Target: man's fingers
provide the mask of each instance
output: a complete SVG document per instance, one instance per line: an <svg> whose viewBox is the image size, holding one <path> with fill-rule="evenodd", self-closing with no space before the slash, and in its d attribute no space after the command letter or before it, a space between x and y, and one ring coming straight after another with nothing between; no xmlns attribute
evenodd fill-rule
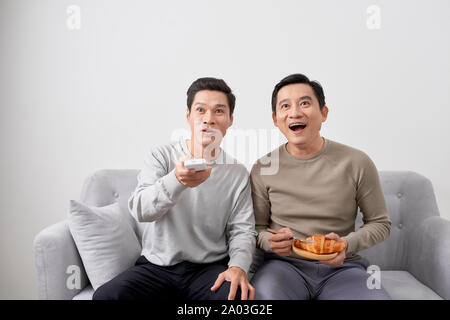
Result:
<svg viewBox="0 0 450 320"><path fill-rule="evenodd" d="M289 256L291 254L291 250L290 247L285 249L279 250L274 250L275 253L281 256Z"/></svg>
<svg viewBox="0 0 450 320"><path fill-rule="evenodd" d="M209 174L205 174L205 171L202 171L198 172L190 173L186 174L182 173L180 175L180 181L181 181L186 184L190 184L194 185L199 184L206 180L209 176Z"/></svg>
<svg viewBox="0 0 450 320"><path fill-rule="evenodd" d="M181 167L177 169L177 172L180 177L181 178L186 179L186 178L190 179L191 177L195 175L195 170L193 169L188 169L183 167L182 169Z"/></svg>
<svg viewBox="0 0 450 320"><path fill-rule="evenodd" d="M240 286L241 295L240 295L242 300L253 300L255 295L255 290L253 286L249 283L247 277L245 273L241 268L233 266L219 275L215 283L211 289L213 291L220 287L221 284L225 281L231 282L230 283L228 296L228 300L234 300L238 291Z"/></svg>
<svg viewBox="0 0 450 320"><path fill-rule="evenodd" d="M254 300L255 298L255 288L251 285L249 283L249 300Z"/></svg>
<svg viewBox="0 0 450 320"><path fill-rule="evenodd" d="M271 249L283 249L288 248L292 246L292 240L287 240L285 241L272 241L270 245L271 247Z"/></svg>
<svg viewBox="0 0 450 320"><path fill-rule="evenodd" d="M321 261L324 263L324 264L332 266L336 266L342 264L340 263L339 263L341 259L340 254L337 255L337 256L332 259L328 260Z"/></svg>
<svg viewBox="0 0 450 320"><path fill-rule="evenodd" d="M201 180L206 180L210 175L210 171L203 170L203 171L196 172L195 178Z"/></svg>
<svg viewBox="0 0 450 320"><path fill-rule="evenodd" d="M292 246L288 246L288 247L280 249L279 248L280 252L287 254L290 254L292 249Z"/></svg>
<svg viewBox="0 0 450 320"><path fill-rule="evenodd" d="M280 248L278 248L272 249L274 253L275 253L282 256L286 256L291 254L292 247L291 245L286 247Z"/></svg>
<svg viewBox="0 0 450 320"><path fill-rule="evenodd" d="M321 261L323 263L327 265L333 265L336 261L337 255L336 257L329 260L325 260Z"/></svg>
<svg viewBox="0 0 450 320"><path fill-rule="evenodd" d="M339 235L335 234L337 233L332 232L327 234L326 233L325 238L333 240L338 240L340 238Z"/></svg>
<svg viewBox="0 0 450 320"><path fill-rule="evenodd" d="M345 255L344 251L341 251L337 256L332 259L328 260L322 261L321 262L327 265L335 267L339 266L343 263L345 259Z"/></svg>
<svg viewBox="0 0 450 320"><path fill-rule="evenodd" d="M287 233L292 235L292 231L289 229L291 228L285 227L278 230L278 231L283 233Z"/></svg>
<svg viewBox="0 0 450 320"><path fill-rule="evenodd" d="M241 300L247 300L248 298L248 291L249 289L246 283L245 282L241 282L240 286L241 290Z"/></svg>
<svg viewBox="0 0 450 320"><path fill-rule="evenodd" d="M191 180L203 180L209 177L212 167L208 167L207 169L200 171L196 171L193 169L185 169L188 171L184 174Z"/></svg>
<svg viewBox="0 0 450 320"><path fill-rule="evenodd" d="M293 239L293 235L292 234L284 233L277 233L272 235L267 239L270 241L281 241L291 239Z"/></svg>
<svg viewBox="0 0 450 320"><path fill-rule="evenodd" d="M278 230L275 230L270 228L266 228L267 231L275 235L278 234L287 234L291 236L289 237L293 237L293 234L290 228L285 227Z"/></svg>
<svg viewBox="0 0 450 320"><path fill-rule="evenodd" d="M236 293L237 289L237 285L236 281L231 281L230 289L228 297L228 300L234 300Z"/></svg>
<svg viewBox="0 0 450 320"><path fill-rule="evenodd" d="M211 288L211 291L214 291L218 289L222 284L225 280L225 278L221 272L216 280L214 284Z"/></svg>
<svg viewBox="0 0 450 320"><path fill-rule="evenodd" d="M181 169L185 169L187 170L189 169L185 168L184 164L184 160L185 161L191 158L192 157L186 156L182 156L184 157L180 157L178 160Z"/></svg>
<svg viewBox="0 0 450 320"><path fill-rule="evenodd" d="M187 183L194 183L201 182L205 180L205 178L201 177L203 178L191 177L182 177L182 180Z"/></svg>
<svg viewBox="0 0 450 320"><path fill-rule="evenodd" d="M332 267L336 267L342 264L340 263L334 259L327 261L323 261L321 262L327 265Z"/></svg>

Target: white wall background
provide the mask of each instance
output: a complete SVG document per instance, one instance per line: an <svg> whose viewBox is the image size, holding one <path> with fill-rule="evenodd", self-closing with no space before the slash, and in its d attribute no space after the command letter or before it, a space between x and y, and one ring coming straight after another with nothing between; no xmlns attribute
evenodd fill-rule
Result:
<svg viewBox="0 0 450 320"><path fill-rule="evenodd" d="M118 1L46 0L36 1L0 0L0 191L0 299L35 299L37 295L32 240L41 229L66 217L70 199L78 199L84 179L96 170L107 168L139 168L150 145L168 142L176 129L185 128L185 92L192 81L201 76L223 77L237 94L234 129L272 130L270 96L274 85L286 75L300 71L323 84L330 113L323 130L324 136L360 149L370 155L380 170L414 170L432 180L442 216L450 219L450 152L449 143L450 87L450 1L417 1L299 1ZM66 12L70 5L79 6L81 15L81 29L71 30L66 24L72 15ZM370 29L374 16L366 11L373 4L381 10L379 29ZM248 164L271 149L271 144L240 160Z"/></svg>

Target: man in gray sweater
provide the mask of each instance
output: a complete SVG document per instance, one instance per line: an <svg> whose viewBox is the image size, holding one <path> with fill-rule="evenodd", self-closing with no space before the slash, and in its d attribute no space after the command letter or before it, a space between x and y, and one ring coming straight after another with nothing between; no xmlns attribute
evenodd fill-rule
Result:
<svg viewBox="0 0 450 320"><path fill-rule="evenodd" d="M215 299L253 299L255 293L246 276L251 263L256 241L250 181L246 168L238 163L220 148L220 143L227 130L232 124L235 98L231 90L223 80L212 78L199 78L188 88L186 117L191 129L191 138L153 148L147 155L143 167L138 176L138 185L129 200L129 210L136 220L145 225L142 240L142 255L133 266L96 290L93 299L165 299L174 298L192 300ZM185 168L184 163L189 158L205 158L208 165L205 170L197 171Z"/></svg>

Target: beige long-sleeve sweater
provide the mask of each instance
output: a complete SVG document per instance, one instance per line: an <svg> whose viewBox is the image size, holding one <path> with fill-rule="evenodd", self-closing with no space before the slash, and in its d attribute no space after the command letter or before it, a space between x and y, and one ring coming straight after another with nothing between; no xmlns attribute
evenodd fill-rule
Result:
<svg viewBox="0 0 450 320"><path fill-rule="evenodd" d="M309 158L297 158L288 153L284 144L267 155L265 159L271 159L270 167L278 160L278 171L274 174L268 174L260 169L267 167L257 160L251 171L252 195L255 215L256 229L258 233L257 246L266 251L271 251L268 240L270 233L266 231L267 227L278 229L289 226L296 238L311 236L316 233L326 234L333 231L347 240L348 246L346 252L347 260L358 258L357 252L370 247L386 239L390 232L391 222L388 215L385 199L382 191L377 169L369 157L363 152L353 148L324 138L325 143L319 153ZM358 205L363 215L363 226L354 232ZM293 253L293 257L300 257Z"/></svg>

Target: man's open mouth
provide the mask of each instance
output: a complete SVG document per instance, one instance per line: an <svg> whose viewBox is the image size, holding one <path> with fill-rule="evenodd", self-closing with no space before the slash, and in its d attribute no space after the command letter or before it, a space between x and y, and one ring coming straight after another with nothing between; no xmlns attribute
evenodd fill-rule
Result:
<svg viewBox="0 0 450 320"><path fill-rule="evenodd" d="M300 132L303 131L304 128L305 130L306 124L300 123L293 123L295 124L290 124L289 127L292 131L296 132Z"/></svg>
<svg viewBox="0 0 450 320"><path fill-rule="evenodd" d="M216 134L216 130L212 129L203 129L201 130L203 134L209 135L213 135Z"/></svg>

